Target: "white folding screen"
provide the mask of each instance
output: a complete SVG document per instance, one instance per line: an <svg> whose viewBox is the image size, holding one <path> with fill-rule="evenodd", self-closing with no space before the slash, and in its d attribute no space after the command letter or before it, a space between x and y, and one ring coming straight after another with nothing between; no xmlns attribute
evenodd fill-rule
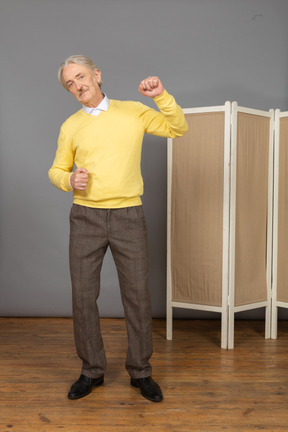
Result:
<svg viewBox="0 0 288 432"><path fill-rule="evenodd" d="M266 317L265 337L270 337L271 287L272 182L273 140L273 109L268 112L240 107L235 103L226 102L225 106L188 109L184 110L190 131L184 137L168 140L167 280L167 339L172 339L173 308L184 308L221 313L221 347L232 349L234 345L234 315L238 312L262 307L266 308Z"/></svg>

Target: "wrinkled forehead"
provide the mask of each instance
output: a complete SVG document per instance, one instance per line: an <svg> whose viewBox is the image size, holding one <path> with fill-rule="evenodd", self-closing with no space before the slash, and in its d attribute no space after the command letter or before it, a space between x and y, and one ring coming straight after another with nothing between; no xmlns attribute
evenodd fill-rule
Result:
<svg viewBox="0 0 288 432"><path fill-rule="evenodd" d="M74 63L71 63L64 67L63 72L62 71L63 78L66 83L73 79L77 78L80 75L84 73L85 74L92 74L92 73L91 69L90 69L85 66Z"/></svg>

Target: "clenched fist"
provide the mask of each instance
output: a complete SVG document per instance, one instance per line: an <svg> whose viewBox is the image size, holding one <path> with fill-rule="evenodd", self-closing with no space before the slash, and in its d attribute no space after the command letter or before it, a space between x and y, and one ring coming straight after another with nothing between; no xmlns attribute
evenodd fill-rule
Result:
<svg viewBox="0 0 288 432"><path fill-rule="evenodd" d="M151 98L161 95L164 90L164 88L159 78L154 76L149 76L149 77L141 81L141 82L138 89L140 93L144 96L153 97Z"/></svg>
<svg viewBox="0 0 288 432"><path fill-rule="evenodd" d="M70 178L70 183L73 188L73 189L82 191L86 189L88 181L88 177L89 173L88 173L87 169L83 168L77 168L73 173Z"/></svg>

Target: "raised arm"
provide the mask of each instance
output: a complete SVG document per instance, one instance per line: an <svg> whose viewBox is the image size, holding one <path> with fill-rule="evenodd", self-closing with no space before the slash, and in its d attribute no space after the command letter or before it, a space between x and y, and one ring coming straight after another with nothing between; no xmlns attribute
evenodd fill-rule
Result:
<svg viewBox="0 0 288 432"><path fill-rule="evenodd" d="M188 126L182 109L176 102L173 96L166 91L159 77L155 76L150 76L143 80L142 80L138 88L139 92L144 96L152 98L156 104L160 112L148 107L142 106L142 111L141 116L145 129L145 133L166 137L170 137L173 138L184 135L188 130Z"/></svg>

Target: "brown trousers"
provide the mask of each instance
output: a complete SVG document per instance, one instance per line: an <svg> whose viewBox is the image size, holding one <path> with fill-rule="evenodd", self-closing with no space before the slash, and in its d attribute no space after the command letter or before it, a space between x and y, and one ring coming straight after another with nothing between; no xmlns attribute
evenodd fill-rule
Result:
<svg viewBox="0 0 288 432"><path fill-rule="evenodd" d="M117 269L128 337L128 350L126 360L126 369L132 378L143 378L151 375L151 367L149 360L152 354L152 326L150 296L148 285L148 259L147 230L142 206L131 207L118 209L96 209L73 204L70 215L70 268L72 287L74 335L77 352L82 362L82 373L88 377L95 378L104 374L107 364L103 341L101 334L98 308L96 303L100 292L100 273L105 253L109 245Z"/></svg>

